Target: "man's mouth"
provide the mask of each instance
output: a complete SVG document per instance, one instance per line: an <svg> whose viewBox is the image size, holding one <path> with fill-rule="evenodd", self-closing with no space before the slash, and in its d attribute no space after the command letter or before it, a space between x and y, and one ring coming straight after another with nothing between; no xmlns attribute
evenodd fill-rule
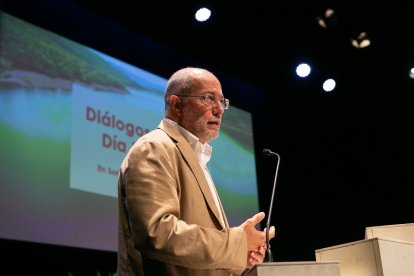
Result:
<svg viewBox="0 0 414 276"><path fill-rule="evenodd" d="M216 125L219 126L220 124L220 122L218 121L209 121L208 124Z"/></svg>

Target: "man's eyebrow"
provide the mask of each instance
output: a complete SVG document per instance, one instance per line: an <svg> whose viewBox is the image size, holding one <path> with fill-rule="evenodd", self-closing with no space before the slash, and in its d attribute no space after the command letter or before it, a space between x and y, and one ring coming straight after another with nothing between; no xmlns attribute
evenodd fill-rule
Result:
<svg viewBox="0 0 414 276"><path fill-rule="evenodd" d="M216 96L215 92L211 91L206 91L208 92L203 93L203 95L208 95L206 94L211 95L215 97L223 98L224 96L225 95L220 95Z"/></svg>

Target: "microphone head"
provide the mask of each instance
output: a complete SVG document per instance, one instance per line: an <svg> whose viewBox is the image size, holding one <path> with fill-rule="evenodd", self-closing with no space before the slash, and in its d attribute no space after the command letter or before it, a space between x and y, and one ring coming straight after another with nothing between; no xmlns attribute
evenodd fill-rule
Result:
<svg viewBox="0 0 414 276"><path fill-rule="evenodd" d="M273 156L277 154L273 152L269 149L264 149L263 152L264 155L267 156Z"/></svg>

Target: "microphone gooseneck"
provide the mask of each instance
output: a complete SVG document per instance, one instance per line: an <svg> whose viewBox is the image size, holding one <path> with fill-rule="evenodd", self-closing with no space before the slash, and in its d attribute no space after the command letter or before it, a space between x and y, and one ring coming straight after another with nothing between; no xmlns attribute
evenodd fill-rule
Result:
<svg viewBox="0 0 414 276"><path fill-rule="evenodd" d="M266 249L265 253L264 262L273 262L273 256L270 247L269 231L271 218L271 215L273 207L274 196L275 192L278 173L280 161L280 156L276 153L268 149L264 149L262 153L266 156L276 156L277 158L277 162L274 180L270 204L266 226Z"/></svg>

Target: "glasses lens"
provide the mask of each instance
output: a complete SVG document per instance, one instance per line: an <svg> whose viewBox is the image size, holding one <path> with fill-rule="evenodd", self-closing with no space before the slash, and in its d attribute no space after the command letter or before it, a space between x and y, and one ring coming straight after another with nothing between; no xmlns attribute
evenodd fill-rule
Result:
<svg viewBox="0 0 414 276"><path fill-rule="evenodd" d="M229 107L229 100L225 98L222 97L218 98L214 98L214 97L209 95L199 96L179 95L182 97L195 97L200 98L203 103L208 106L214 105L215 103L220 102L221 107L224 109L228 109Z"/></svg>
<svg viewBox="0 0 414 276"><path fill-rule="evenodd" d="M220 102L223 109L228 109L229 107L229 100L224 98L220 98Z"/></svg>
<svg viewBox="0 0 414 276"><path fill-rule="evenodd" d="M228 99L224 99L224 109L228 109L229 107L229 100Z"/></svg>
<svg viewBox="0 0 414 276"><path fill-rule="evenodd" d="M215 100L212 96L206 95L208 96L206 96L203 98L204 102L204 104L209 106L214 104Z"/></svg>

